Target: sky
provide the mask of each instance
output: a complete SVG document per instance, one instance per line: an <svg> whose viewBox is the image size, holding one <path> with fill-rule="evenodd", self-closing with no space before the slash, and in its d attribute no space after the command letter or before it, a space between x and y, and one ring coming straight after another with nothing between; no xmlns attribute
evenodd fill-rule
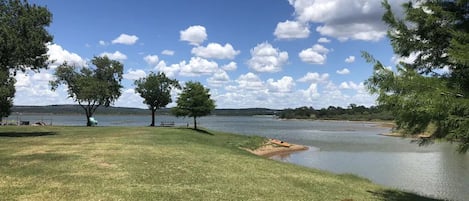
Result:
<svg viewBox="0 0 469 201"><path fill-rule="evenodd" d="M50 61L49 68L38 73L29 72L17 74L15 105L36 105L75 104L68 96L65 86L51 92L49 83L57 66L65 61L77 67L92 67L90 60L95 56L107 56L124 64L124 74L122 95L113 106L146 108L141 97L134 90L134 80L147 76L151 72L163 72L168 76L181 82L198 81L208 88L218 108L250 108L257 107L279 109L309 106L318 109L333 106L347 107L351 104L370 106L375 104L375 96L370 95L363 83L371 75L374 67L361 57L361 51L369 52L386 66L394 67L399 59L393 53L389 40L386 36L387 27L381 20L384 11L379 0L163 0L157 1L103 0L97 1L91 0L69 1L31 0L30 3L46 6L53 15L53 21L47 29L54 37L53 43L48 44ZM400 5L406 0L392 0L391 5L400 14ZM178 91L173 91L173 101L177 100ZM168 107L176 105L172 102Z"/></svg>

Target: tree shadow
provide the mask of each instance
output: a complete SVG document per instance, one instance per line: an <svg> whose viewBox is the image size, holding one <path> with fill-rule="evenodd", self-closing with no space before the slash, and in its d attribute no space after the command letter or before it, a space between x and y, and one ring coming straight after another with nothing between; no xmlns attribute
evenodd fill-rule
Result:
<svg viewBox="0 0 469 201"><path fill-rule="evenodd" d="M211 136L215 135L213 133L206 130L197 128L198 129L190 128L179 128L182 129L187 130L194 131L198 133L208 135L213 135Z"/></svg>
<svg viewBox="0 0 469 201"><path fill-rule="evenodd" d="M58 133L54 132L0 132L0 137L33 137L46 136L55 135Z"/></svg>
<svg viewBox="0 0 469 201"><path fill-rule="evenodd" d="M383 200L388 201L444 201L443 199L439 199L421 196L414 193L405 192L394 190L383 190L379 191L367 191L370 193L376 196L383 198Z"/></svg>
<svg viewBox="0 0 469 201"><path fill-rule="evenodd" d="M214 134L208 131L201 129L192 129L195 131L201 134L214 135Z"/></svg>

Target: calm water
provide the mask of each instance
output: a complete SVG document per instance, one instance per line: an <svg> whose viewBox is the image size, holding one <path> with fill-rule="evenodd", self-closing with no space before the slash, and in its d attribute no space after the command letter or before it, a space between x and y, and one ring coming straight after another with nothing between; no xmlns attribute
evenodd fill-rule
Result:
<svg viewBox="0 0 469 201"><path fill-rule="evenodd" d="M462 155L455 153L455 145L447 143L440 143L425 147L419 147L415 144L411 144L408 139L381 136L377 134L388 133L388 129L381 128L372 123L319 121L279 120L266 117L227 117L211 116L198 119L200 126L215 130L237 133L247 135L257 135L284 140L293 143L306 145L312 147L307 151L287 155L273 157L275 159L310 167L318 168L336 173L349 173L356 174L369 179L376 183L409 191L428 196L454 200L469 200L469 154ZM101 126L149 126L150 116L98 116L96 118ZM19 118L24 121L42 121L56 125L85 125L84 116L42 116L22 115L17 118L14 114L9 120ZM162 121L173 121L178 125L185 125L193 120L168 116L157 116L157 124Z"/></svg>

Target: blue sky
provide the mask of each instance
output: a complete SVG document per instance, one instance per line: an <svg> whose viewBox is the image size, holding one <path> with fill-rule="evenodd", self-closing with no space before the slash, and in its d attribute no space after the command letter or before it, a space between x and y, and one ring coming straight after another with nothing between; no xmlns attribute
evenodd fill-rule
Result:
<svg viewBox="0 0 469 201"><path fill-rule="evenodd" d="M53 22L48 29L54 37L53 44L48 44L51 61L50 68L35 74L29 73L17 75L15 105L44 105L73 103L63 87L52 93L48 84L57 65L65 61L78 67L88 67L92 57L106 55L123 63L125 68L122 95L114 106L146 108L141 99L134 91L134 80L154 72L161 71L183 83L187 81L199 81L210 89L218 108L235 108L264 107L277 109L310 106L317 108L327 107L331 105L345 107L352 103L369 106L375 104L375 98L367 93L363 83L372 73L372 65L366 63L360 56L361 51L369 52L386 65L394 66L397 60L386 36L386 26L381 20L383 10L378 0L229 0L217 0L115 1L49 1L35 0L30 2L48 7L53 16ZM403 0L391 1L398 14ZM175 91L173 95L175 100L179 91Z"/></svg>

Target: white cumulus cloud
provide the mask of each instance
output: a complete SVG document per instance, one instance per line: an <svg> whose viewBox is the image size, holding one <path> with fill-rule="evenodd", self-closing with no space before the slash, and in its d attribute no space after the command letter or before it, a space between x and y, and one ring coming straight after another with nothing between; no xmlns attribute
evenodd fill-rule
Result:
<svg viewBox="0 0 469 201"><path fill-rule="evenodd" d="M144 57L144 61L148 64L152 66L156 66L159 62L159 57L156 55L148 55Z"/></svg>
<svg viewBox="0 0 469 201"><path fill-rule="evenodd" d="M241 52L239 50L235 50L231 44L227 43L223 46L217 43L209 43L206 47L202 46L198 46L193 48L191 52L195 55L199 57L207 58L212 59L234 59L236 55L237 55Z"/></svg>
<svg viewBox="0 0 469 201"><path fill-rule="evenodd" d="M121 34L121 35L116 38L117 39L112 40L112 44L117 44L132 45L136 43L139 38L135 35Z"/></svg>
<svg viewBox="0 0 469 201"><path fill-rule="evenodd" d="M122 90L122 94L119 98L115 103L115 106L124 107L141 108L145 108L146 110L147 106L144 104L143 103L144 99L137 93L134 92L136 91L132 88L127 88Z"/></svg>
<svg viewBox="0 0 469 201"><path fill-rule="evenodd" d="M357 84L352 81L348 81L350 82L342 82L339 86L340 89L345 89L360 90L364 90L365 88L364 84L362 83Z"/></svg>
<svg viewBox="0 0 469 201"><path fill-rule="evenodd" d="M302 23L297 21L291 21L287 20L287 21L278 23L274 33L277 39L298 39L305 38L309 37L310 31L308 26L306 23Z"/></svg>
<svg viewBox="0 0 469 201"><path fill-rule="evenodd" d="M202 26L198 25L194 25L196 26L191 26L184 30L180 31L180 40L189 42L192 45L199 45L203 43L207 38L206 28Z"/></svg>
<svg viewBox="0 0 469 201"><path fill-rule="evenodd" d="M17 74L15 77L16 80L15 87L27 87L31 85L31 82L30 77L26 74L20 73L22 74Z"/></svg>
<svg viewBox="0 0 469 201"><path fill-rule="evenodd" d="M311 83L307 90L301 90L302 93L304 98L309 102L313 102L313 100L318 99L321 95L318 90L318 84L316 83Z"/></svg>
<svg viewBox="0 0 469 201"><path fill-rule="evenodd" d="M245 90L261 90L265 89L264 83L263 82L256 74L249 72L249 73L241 75L239 77L236 81L238 84L240 89Z"/></svg>
<svg viewBox="0 0 469 201"><path fill-rule="evenodd" d="M125 79L132 80L137 80L141 78L146 77L146 75L145 71L144 71L140 69L134 70L131 69L127 71L128 72L123 75L123 76Z"/></svg>
<svg viewBox="0 0 469 201"><path fill-rule="evenodd" d="M323 37L322 37L318 39L318 43L329 43L332 41L327 38Z"/></svg>
<svg viewBox="0 0 469 201"><path fill-rule="evenodd" d="M227 71L233 71L237 69L237 63L232 61L231 62L227 64L222 66L222 70L223 69Z"/></svg>
<svg viewBox="0 0 469 201"><path fill-rule="evenodd" d="M220 69L216 72L215 72L213 76L207 79L207 82L210 86L215 87L220 87L230 82L230 78L228 74L224 70Z"/></svg>
<svg viewBox="0 0 469 201"><path fill-rule="evenodd" d="M325 63L327 58L327 54L329 51L329 49L328 49L323 46L319 44L315 44L312 48L308 48L304 50L302 50L299 54L300 59L304 62L312 64L323 64Z"/></svg>
<svg viewBox="0 0 469 201"><path fill-rule="evenodd" d="M50 89L49 81L54 79L51 70L42 70L38 73L27 73L18 72L15 78L17 81L15 84L16 92L15 94L14 105L40 105L63 104L70 104L74 102L67 98L67 93L64 87L59 87L55 92Z"/></svg>
<svg viewBox="0 0 469 201"><path fill-rule="evenodd" d="M202 58L198 57L192 57L189 62L183 61L179 64L181 68L180 75L184 76L188 76L192 77L196 76L207 75L215 73L219 70L218 65L216 62L207 60L207 59Z"/></svg>
<svg viewBox="0 0 469 201"><path fill-rule="evenodd" d="M156 67L156 70L160 71L165 73L166 75L167 76L171 78L175 78L178 73L179 72L181 68L179 64L173 64L168 66L165 61L160 61Z"/></svg>
<svg viewBox="0 0 469 201"><path fill-rule="evenodd" d="M268 79L267 82L267 87L270 92L287 93L289 93L293 91L295 84L294 80L292 77L288 76L284 76L279 80L275 81L272 79Z"/></svg>
<svg viewBox="0 0 469 201"><path fill-rule="evenodd" d="M339 70L336 71L337 74L343 75L350 74L350 70L346 68Z"/></svg>
<svg viewBox="0 0 469 201"><path fill-rule="evenodd" d="M109 58L109 59L122 61L127 59L127 56L124 54L118 51L116 51L113 53L105 52L100 54L101 57L106 56Z"/></svg>
<svg viewBox="0 0 469 201"><path fill-rule="evenodd" d="M288 53L275 48L267 42L262 43L257 45L257 46L250 50L251 54L251 59L247 63L249 67L257 72L277 72L281 71L282 67L287 63L288 59Z"/></svg>
<svg viewBox="0 0 469 201"><path fill-rule="evenodd" d="M317 83L326 82L329 78L329 74L327 73L321 74L314 72L315 73L308 72L306 75L299 79L297 80L300 82L308 82Z"/></svg>
<svg viewBox="0 0 469 201"><path fill-rule="evenodd" d="M86 66L86 60L85 60L78 55L78 54L70 52L66 50L59 45L55 44L48 44L47 46L48 50L47 54L49 55L49 63L50 61L49 67L53 69L67 61L68 65L77 66L81 67Z"/></svg>
<svg viewBox="0 0 469 201"><path fill-rule="evenodd" d="M355 40L376 41L385 37L387 28L381 20L384 10L381 5L381 1L375 0L293 0L289 0L290 5L295 9L294 13L298 21L306 23L310 22L314 23L318 23L322 24L315 29L322 35L336 38L342 41L351 39ZM407 1L405 0L390 1L390 3L393 7L399 9L401 4Z"/></svg>
<svg viewBox="0 0 469 201"><path fill-rule="evenodd" d="M351 63L355 62L355 56L350 56L346 58L345 61L347 63Z"/></svg>

